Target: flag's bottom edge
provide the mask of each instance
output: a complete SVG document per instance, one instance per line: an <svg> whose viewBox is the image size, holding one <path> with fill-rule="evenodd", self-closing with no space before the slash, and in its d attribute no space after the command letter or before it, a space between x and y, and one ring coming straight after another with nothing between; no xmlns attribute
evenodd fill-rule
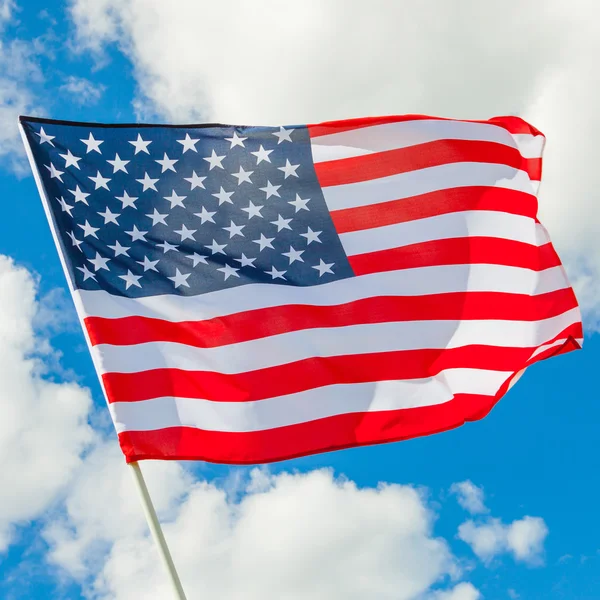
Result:
<svg viewBox="0 0 600 600"><path fill-rule="evenodd" d="M468 422L480 420L486 417L510 388L513 380L526 368L536 362L582 348L581 341L569 336L562 344L553 346L539 353L510 375L494 396L463 395L441 405L382 412L345 414L277 429L242 433L207 431L189 427L177 427L151 431L127 431L119 434L119 443L128 463L146 460L202 461L219 464L244 465L273 463L318 454L353 448L391 443L432 435L457 428Z"/></svg>

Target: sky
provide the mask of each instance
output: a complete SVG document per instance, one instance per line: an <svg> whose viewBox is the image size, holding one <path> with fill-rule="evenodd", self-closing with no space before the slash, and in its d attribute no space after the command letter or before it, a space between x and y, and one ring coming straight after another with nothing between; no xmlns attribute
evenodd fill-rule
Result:
<svg viewBox="0 0 600 600"><path fill-rule="evenodd" d="M169 590L112 427L17 130L18 114L101 122L215 122L274 125L387 114L420 113L473 120L514 113L526 119L547 135L539 213L567 270L583 310L586 336L584 349L533 366L485 419L449 432L405 442L316 455L259 468L147 461L142 466L189 598L324 600L410 600L595 599L600 598L599 433L600 411L595 374L600 354L600 221L596 140L600 135L599 93L600 11L594 0L406 1L305 0L295 3L272 0L206 2L202 0L74 0L70 1L0 0L0 361L0 597L7 599L169 599Z"/></svg>

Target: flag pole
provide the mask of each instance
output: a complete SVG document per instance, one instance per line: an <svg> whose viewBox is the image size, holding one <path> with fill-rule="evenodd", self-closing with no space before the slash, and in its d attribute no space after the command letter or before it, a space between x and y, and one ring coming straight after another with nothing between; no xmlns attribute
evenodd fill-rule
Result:
<svg viewBox="0 0 600 600"><path fill-rule="evenodd" d="M140 495L143 508L149 528L164 566L166 568L173 591L175 600L186 600L185 594L173 561L165 538L145 482L140 466L138 462L132 462L127 464L131 469L135 483Z"/></svg>

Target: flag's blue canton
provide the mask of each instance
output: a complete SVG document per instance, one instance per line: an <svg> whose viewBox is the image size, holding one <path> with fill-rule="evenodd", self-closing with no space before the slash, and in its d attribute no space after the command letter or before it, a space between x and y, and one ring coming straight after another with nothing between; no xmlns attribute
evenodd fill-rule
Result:
<svg viewBox="0 0 600 600"><path fill-rule="evenodd" d="M104 289L113 294L135 297L172 293L194 295L255 282L308 286L354 276L330 217L313 166L307 128L225 127L106 127L30 121L23 122L45 189L75 287L90 290Z"/></svg>

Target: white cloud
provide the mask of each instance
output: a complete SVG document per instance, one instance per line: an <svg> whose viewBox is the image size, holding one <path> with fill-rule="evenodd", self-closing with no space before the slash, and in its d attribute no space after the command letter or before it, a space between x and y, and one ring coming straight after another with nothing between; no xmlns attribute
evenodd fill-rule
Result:
<svg viewBox="0 0 600 600"><path fill-rule="evenodd" d="M15 7L13 0L0 0L0 28L6 22L10 20L13 14Z"/></svg>
<svg viewBox="0 0 600 600"><path fill-rule="evenodd" d="M85 78L73 76L68 76L64 84L60 86L60 90L68 96L69 100L75 104L84 105L92 105L97 103L100 99L105 89L104 85L98 85Z"/></svg>
<svg viewBox="0 0 600 600"><path fill-rule="evenodd" d="M452 493L457 495L457 500L460 506L472 514L479 514L488 512L488 510L484 503L484 493L482 488L474 485L471 481L467 480L462 482L453 484L450 490Z"/></svg>
<svg viewBox="0 0 600 600"><path fill-rule="evenodd" d="M346 0L308 0L291 4L274 0L238 1L181 0L175 8L162 0L72 0L72 12L80 45L99 53L106 44L117 43L132 59L140 92L135 109L144 119L158 118L187 123L192 120L260 124L315 122L371 114L422 112L462 118L486 118L500 114L522 114L549 136L542 197L542 213L586 310L588 326L600 327L600 252L594 233L600 229L600 212L595 209L599 174L593 162L596 138L600 137L600 115L595 104L600 91L600 74L594 60L600 54L599 11L596 0L579 0L576 9L561 0L469 0L458 4L440 0L417 3Z"/></svg>
<svg viewBox="0 0 600 600"><path fill-rule="evenodd" d="M450 590L438 592L431 596L431 600L480 600L482 597L480 592L470 583L462 582Z"/></svg>
<svg viewBox="0 0 600 600"><path fill-rule="evenodd" d="M165 531L189 597L268 598L287 598L291 600L378 599L400 600L421 597L434 584L460 572L446 542L432 535L433 514L413 487L388 484L375 489L358 489L353 482L334 479L329 471L273 475L264 470L254 470L249 480L242 480L234 494L212 483L194 481L175 463L143 463L152 494L162 516ZM129 473L113 444L98 449L86 464L68 499L65 520L48 528L45 535L52 548L51 559L68 573L87 582L93 598L138 599L169 597L164 575L158 566L155 548L146 533ZM467 593L471 588L457 585L449 596L434 596L456 600L474 600L479 596Z"/></svg>
<svg viewBox="0 0 600 600"><path fill-rule="evenodd" d="M81 454L93 439L93 433L87 422L91 401L88 391L72 383L54 383L43 378L44 366L34 355L47 348L47 343L35 334L33 327L37 312L36 287L33 278L26 270L16 267L10 259L0 256L0 379L0 464L4 486L0 499L0 553L6 549L16 531L16 526L40 516L65 488L74 472L81 464Z"/></svg>
<svg viewBox="0 0 600 600"><path fill-rule="evenodd" d="M483 522L479 523L469 520L459 526L458 537L470 545L476 555L487 564L502 553L511 553L516 560L536 566L542 562L544 540L549 532L543 518L526 516L509 524L505 524L496 518L490 518Z"/></svg>
<svg viewBox="0 0 600 600"><path fill-rule="evenodd" d="M8 164L10 168L20 173L25 173L24 153L18 130L17 121L19 114L29 114L40 111L35 107L35 98L29 86L30 81L40 81L41 73L34 59L31 45L18 40L4 41L0 30L0 160Z"/></svg>

